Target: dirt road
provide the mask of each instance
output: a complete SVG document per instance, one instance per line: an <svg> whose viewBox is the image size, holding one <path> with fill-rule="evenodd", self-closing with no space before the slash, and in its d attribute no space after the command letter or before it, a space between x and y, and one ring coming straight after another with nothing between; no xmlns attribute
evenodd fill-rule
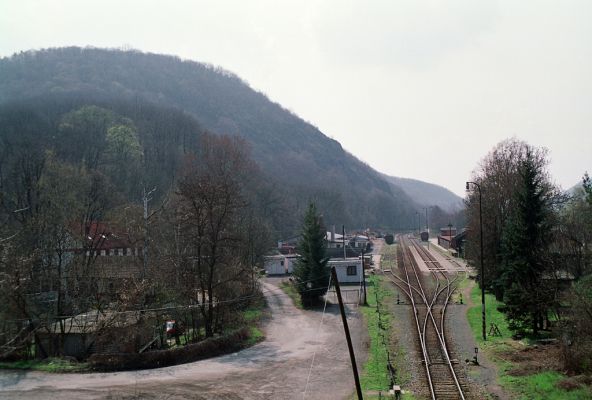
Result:
<svg viewBox="0 0 592 400"><path fill-rule="evenodd" d="M322 312L297 310L291 301L277 286L278 279L270 279L263 285L273 317L265 327L266 341L240 352L208 360L159 369L126 372L75 374L52 374L30 371L0 371L0 399L42 399L53 398L62 400L109 399L305 399L334 399L347 398L354 390L353 381L346 344L337 307L333 306L328 307L321 330L319 329ZM359 365L363 364L367 351L367 339L361 317L356 309L350 309L348 317ZM314 351L316 355L306 397L302 397Z"/></svg>

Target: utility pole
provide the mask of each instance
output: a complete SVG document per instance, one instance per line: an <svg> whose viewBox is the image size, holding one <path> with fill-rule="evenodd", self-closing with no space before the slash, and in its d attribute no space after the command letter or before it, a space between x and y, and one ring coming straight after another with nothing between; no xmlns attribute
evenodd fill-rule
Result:
<svg viewBox="0 0 592 400"><path fill-rule="evenodd" d="M346 337L353 373L356 387L357 395L359 400L363 400L363 396L362 392L358 373L356 363L353 347L348 326L344 307L342 299L341 294L339 283L337 276L335 267L331 268L332 279L334 283L339 305L343 325Z"/></svg>
<svg viewBox="0 0 592 400"><path fill-rule="evenodd" d="M482 197L481 188L479 184L475 182L466 182L466 191L470 190L470 183L477 187L479 194L479 214L480 236L480 265L481 263L480 274L481 297L482 305L482 335L484 342L486 339L486 313L485 298L484 275L484 262L483 239L482 209Z"/></svg>
<svg viewBox="0 0 592 400"><path fill-rule="evenodd" d="M362 260L362 279L363 283L364 299L364 305L368 306L367 300L366 289L365 270L365 264L364 251L362 248L361 252Z"/></svg>
<svg viewBox="0 0 592 400"><path fill-rule="evenodd" d="M152 193L157 189L155 187L147 193L145 186L143 189L144 225L144 237L143 260L143 264L142 279L145 278L148 265L148 247L149 243L148 232L148 203L152 198L150 197Z"/></svg>
<svg viewBox="0 0 592 400"><path fill-rule="evenodd" d="M428 251L429 249L429 243L430 235L429 228L428 215L428 211L429 207L425 207L426 215L426 229L428 236L427 245Z"/></svg>
<svg viewBox="0 0 592 400"><path fill-rule="evenodd" d="M452 255L452 240L451 229L453 225L450 221L448 225L449 231L449 241L448 248Z"/></svg>
<svg viewBox="0 0 592 400"><path fill-rule="evenodd" d="M342 225L342 239L343 255L344 261L346 258L346 254L345 237L345 227L346 226Z"/></svg>

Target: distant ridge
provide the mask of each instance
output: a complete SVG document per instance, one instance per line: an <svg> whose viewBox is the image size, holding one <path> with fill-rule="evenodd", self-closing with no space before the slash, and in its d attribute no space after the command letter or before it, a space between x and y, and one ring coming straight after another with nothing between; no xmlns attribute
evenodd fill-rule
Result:
<svg viewBox="0 0 592 400"><path fill-rule="evenodd" d="M443 210L449 212L456 212L464 207L463 199L444 187L435 184L413 179L389 176L383 174L383 177L390 183L400 188L410 197L421 206L438 206Z"/></svg>

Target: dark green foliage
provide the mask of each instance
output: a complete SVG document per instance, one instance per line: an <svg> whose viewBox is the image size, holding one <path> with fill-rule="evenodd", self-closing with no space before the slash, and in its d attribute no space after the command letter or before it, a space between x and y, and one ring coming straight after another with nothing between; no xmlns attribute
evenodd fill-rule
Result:
<svg viewBox="0 0 592 400"><path fill-rule="evenodd" d="M564 359L564 365L567 370L577 373L592 373L592 274L584 277L572 287L569 293L568 300L571 304L571 308L567 318L563 323L563 334L562 347Z"/></svg>
<svg viewBox="0 0 592 400"><path fill-rule="evenodd" d="M480 214L482 214L483 238L483 259L484 275L483 279L486 290L491 290L499 301L503 300L505 287L501 278L503 271L503 238L505 228L512 213L516 208L517 194L521 189L522 181L520 170L529 152L535 166L542 174L546 174L546 167L548 163L546 150L534 147L525 142L514 139L507 139L496 145L482 160L478 169L472 176L471 180L479 184L481 189L481 198L476 187L468 194L467 205L467 227L470 232L467 239L466 250L467 259L475 266L479 266L481 257L480 244ZM544 186L552 186L545 177Z"/></svg>
<svg viewBox="0 0 592 400"><path fill-rule="evenodd" d="M551 279L552 267L550 261L549 252L552 236L552 222L551 192L546 183L544 174L537 166L530 151L527 151L525 159L519 167L520 178L515 197L515 206L504 228L502 244L503 251L500 282L504 289L504 309L512 329L532 328L535 335L541 327L548 311L553 305L555 289Z"/></svg>
<svg viewBox="0 0 592 400"><path fill-rule="evenodd" d="M326 255L326 231L318 214L314 203L310 203L307 213L305 214L300 241L298 245L298 252L300 256L295 268L294 273L297 289L300 294L304 306L315 305L326 292L328 288L330 272L327 266L328 258Z"/></svg>

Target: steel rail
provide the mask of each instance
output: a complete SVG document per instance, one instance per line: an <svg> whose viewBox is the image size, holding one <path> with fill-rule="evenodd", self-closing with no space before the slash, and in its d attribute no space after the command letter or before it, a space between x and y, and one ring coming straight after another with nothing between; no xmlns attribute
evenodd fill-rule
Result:
<svg viewBox="0 0 592 400"><path fill-rule="evenodd" d="M426 254L421 247L411 240L411 246L419 246L416 250L422 259L437 264L435 272L433 267L430 271L436 282L436 288L429 302L428 296L422 286L420 277L417 271L418 267L413 254L405 238L402 236L400 258L404 265L401 266L405 272L406 280L390 271L391 276L402 283L392 279L388 279L403 291L411 301L422 353L424 360L429 389L432 399L436 400L438 396L436 391L434 378L430 369L432 364L430 354L428 350L426 335L429 320L433 327L439 346L440 354L443 354L455 387L459 394L461 399L465 399L464 394L453 367L447 347L444 325L446 308L456 287L452 287L453 283L457 281L460 276L457 271L456 277L451 280L444 272L443 268L430 254ZM434 307L444 291L446 291L439 326L433 314ZM413 293L417 293L426 307L425 313L420 329L419 312ZM418 289L412 285L408 269L410 266L417 282ZM444 286L438 276L438 271L446 281ZM403 283L407 286L407 290L403 287Z"/></svg>
<svg viewBox="0 0 592 400"><path fill-rule="evenodd" d="M432 381L432 377L429 368L429 363L428 361L429 357L425 342L425 333L420 327L418 315L418 309L414 298L412 289L414 289L422 298L425 304L425 298L420 291L412 287L411 282L409 278L409 274L407 270L405 259L408 256L404 250L405 250L404 246L402 250L402 257L406 278L406 282L408 286L408 293L410 294L409 298L411 302L417 331L424 362L426 372L426 376L432 399L436 399L434 390L434 386Z"/></svg>

